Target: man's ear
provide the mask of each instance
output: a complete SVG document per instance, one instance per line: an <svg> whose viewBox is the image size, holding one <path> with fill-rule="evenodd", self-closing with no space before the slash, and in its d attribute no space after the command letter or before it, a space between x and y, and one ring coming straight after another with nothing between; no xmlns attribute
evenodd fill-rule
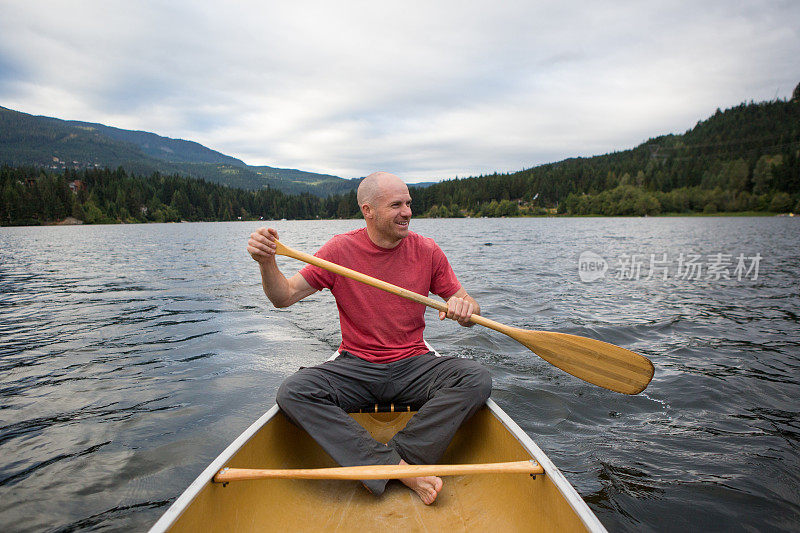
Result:
<svg viewBox="0 0 800 533"><path fill-rule="evenodd" d="M374 215L371 207L369 203L365 203L361 205L361 210L362 214L365 219L373 218Z"/></svg>

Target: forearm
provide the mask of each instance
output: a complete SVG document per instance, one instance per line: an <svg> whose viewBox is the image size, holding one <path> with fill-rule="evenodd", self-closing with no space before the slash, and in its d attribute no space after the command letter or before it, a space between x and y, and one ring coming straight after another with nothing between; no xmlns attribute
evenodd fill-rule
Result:
<svg viewBox="0 0 800 533"><path fill-rule="evenodd" d="M317 291L298 273L288 280L282 273L275 262L277 232L270 228L261 228L249 236L247 249L251 256L259 265L262 281L262 287L264 292L276 308L286 307Z"/></svg>
<svg viewBox="0 0 800 533"><path fill-rule="evenodd" d="M265 294L275 307L280 308L286 307L296 302L298 300L292 300L293 291L288 280L279 269L274 261L258 262L260 270L262 282L262 287Z"/></svg>

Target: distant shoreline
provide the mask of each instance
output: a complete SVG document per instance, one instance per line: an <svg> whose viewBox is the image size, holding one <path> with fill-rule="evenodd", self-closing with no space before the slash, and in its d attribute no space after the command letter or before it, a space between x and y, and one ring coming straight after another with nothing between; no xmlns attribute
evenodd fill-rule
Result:
<svg viewBox="0 0 800 533"><path fill-rule="evenodd" d="M593 215L568 215L564 214L556 215L551 214L543 215L528 215L512 217L412 217L417 220L440 220L491 219L514 218L518 219L529 218L602 218L606 219L617 218L642 219L651 218L711 218L715 217L726 218L767 217L783 217L790 218L799 217L793 213L779 213L752 211L742 212L694 213L666 213L649 216L610 216L591 214ZM204 220L172 222L158 222L154 221L142 222L126 222L122 221L90 224L73 217L69 217L59 221L49 221L25 224L0 224L0 227L30 227L53 226L81 226L120 225L198 223L213 222L274 222L275 220L246 219L242 220ZM355 219L319 218L317 219L291 219L291 221L322 221L345 220L358 220Z"/></svg>

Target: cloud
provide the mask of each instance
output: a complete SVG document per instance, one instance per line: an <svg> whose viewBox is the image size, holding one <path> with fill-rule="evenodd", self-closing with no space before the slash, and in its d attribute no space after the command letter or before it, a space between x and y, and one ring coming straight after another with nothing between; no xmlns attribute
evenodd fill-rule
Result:
<svg viewBox="0 0 800 533"><path fill-rule="evenodd" d="M601 8L594 2L405 2L390 5L351 1L293 3L249 2L46 2L6 3L0 27L0 105L32 113L98 122L194 140L253 164L266 164L357 177L378 169L393 171L412 181L515 170L572 156L586 156L631 147L653 135L684 131L719 107L789 95L798 80L800 5L794 2L758 2L735 6L727 2L617 2Z"/></svg>

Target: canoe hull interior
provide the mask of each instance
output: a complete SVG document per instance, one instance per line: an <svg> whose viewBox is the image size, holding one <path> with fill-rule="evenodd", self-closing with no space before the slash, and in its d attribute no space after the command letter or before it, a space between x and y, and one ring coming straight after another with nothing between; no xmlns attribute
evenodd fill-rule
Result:
<svg viewBox="0 0 800 533"><path fill-rule="evenodd" d="M587 531L586 526L549 475L499 474L444 477L444 487L435 504L426 507L414 493L395 481L391 481L382 497L373 497L358 481L270 479L232 482L224 486L208 482L171 525L170 531L414 531L424 530L476 531ZM224 466L239 468L312 468L337 466L329 456L303 431L288 421L282 413L278 412L251 437ZM446 451L441 463L475 463L529 460L532 456L487 407L462 426ZM413 413L361 413L351 415L379 441L386 442L403 427Z"/></svg>

